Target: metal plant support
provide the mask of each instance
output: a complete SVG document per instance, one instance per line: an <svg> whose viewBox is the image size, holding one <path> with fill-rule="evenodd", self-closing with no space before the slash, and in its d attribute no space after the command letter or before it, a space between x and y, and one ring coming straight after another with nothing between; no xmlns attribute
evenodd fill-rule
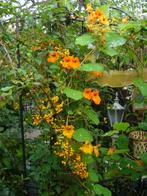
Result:
<svg viewBox="0 0 147 196"><path fill-rule="evenodd" d="M25 142L24 131L24 127L23 118L24 120L23 111L23 99L22 92L19 97L19 121L20 121L19 123L21 135L22 151L22 156L23 154L22 160L23 158L22 162L23 160L23 175L25 179L27 175L26 162L26 149ZM19 35L19 19L17 16L16 21L16 29L17 43L18 41L17 45L17 49L16 53L17 57L17 68L19 69L21 66L21 61L20 48L20 44L18 39Z"/></svg>

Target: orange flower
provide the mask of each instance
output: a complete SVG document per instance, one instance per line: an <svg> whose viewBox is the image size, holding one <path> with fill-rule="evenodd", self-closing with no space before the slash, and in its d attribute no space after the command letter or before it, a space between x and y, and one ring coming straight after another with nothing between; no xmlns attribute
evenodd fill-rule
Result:
<svg viewBox="0 0 147 196"><path fill-rule="evenodd" d="M107 17L106 16L102 16L101 18L100 16L100 23L105 25L109 25L109 22Z"/></svg>
<svg viewBox="0 0 147 196"><path fill-rule="evenodd" d="M94 90L93 92L92 90L92 98L93 102L97 105L99 105L101 101L101 98L99 96L99 91L98 90Z"/></svg>
<svg viewBox="0 0 147 196"><path fill-rule="evenodd" d="M74 130L74 126L70 125L64 125L66 126L62 126L63 135L67 137L69 139L71 139L75 131Z"/></svg>
<svg viewBox="0 0 147 196"><path fill-rule="evenodd" d="M61 61L62 66L67 69L78 68L80 67L80 62L78 57L69 56L65 56L63 60L64 61Z"/></svg>
<svg viewBox="0 0 147 196"><path fill-rule="evenodd" d="M85 88L83 94L84 98L85 98L89 100L91 100L92 96L92 89L90 88Z"/></svg>
<svg viewBox="0 0 147 196"><path fill-rule="evenodd" d="M59 56L58 52L54 52L50 54L49 55L49 56L47 60L49 62L54 63L58 60Z"/></svg>
<svg viewBox="0 0 147 196"><path fill-rule="evenodd" d="M98 10L95 11L95 14L97 18L99 18L103 16L103 12L102 11L98 9Z"/></svg>

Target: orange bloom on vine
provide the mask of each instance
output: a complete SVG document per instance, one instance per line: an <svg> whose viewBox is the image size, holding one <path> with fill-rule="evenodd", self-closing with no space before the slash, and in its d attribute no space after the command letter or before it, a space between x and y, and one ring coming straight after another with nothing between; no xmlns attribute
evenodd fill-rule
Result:
<svg viewBox="0 0 147 196"><path fill-rule="evenodd" d="M99 95L99 91L97 90L93 90L90 88L85 88L83 94L84 98L90 100L91 100L97 105L99 105L101 101L101 99Z"/></svg>
<svg viewBox="0 0 147 196"><path fill-rule="evenodd" d="M98 9L98 10L95 11L95 15L98 19L99 18L103 16L103 12L102 11Z"/></svg>
<svg viewBox="0 0 147 196"><path fill-rule="evenodd" d="M101 101L101 99L99 95L99 91L98 90L94 90L93 92L92 90L92 98L93 102L97 105L99 105Z"/></svg>
<svg viewBox="0 0 147 196"><path fill-rule="evenodd" d="M48 55L50 56L47 58L48 63L49 62L54 63L59 59L59 55L58 52L54 52Z"/></svg>
<svg viewBox="0 0 147 196"><path fill-rule="evenodd" d="M90 88L85 88L83 94L84 98L90 100L91 100L92 96L92 89Z"/></svg>
<svg viewBox="0 0 147 196"><path fill-rule="evenodd" d="M79 68L80 66L80 61L78 57L70 56L65 56L63 59L63 61L61 61L61 64L64 68L69 69Z"/></svg>

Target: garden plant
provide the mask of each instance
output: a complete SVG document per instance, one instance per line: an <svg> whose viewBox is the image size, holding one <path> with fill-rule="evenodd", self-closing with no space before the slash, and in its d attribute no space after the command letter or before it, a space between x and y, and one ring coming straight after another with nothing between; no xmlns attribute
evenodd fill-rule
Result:
<svg viewBox="0 0 147 196"><path fill-rule="evenodd" d="M142 153L138 158L131 155L129 133L135 130L143 130L146 135L147 125L147 115L145 110L133 112L132 105L133 92L137 90L138 94L135 104L147 105L147 79L146 34L146 21L132 12L128 12L129 8L121 7L121 3L116 6L116 1L58 1L54 0L46 1L24 1L23 6L19 1L12 0L0 2L0 109L0 195L4 196L11 195L32 195L49 196L53 195L78 196L109 196L114 195L143 196L147 195L147 190L141 182L147 171L147 152ZM107 108L112 106L116 91L120 99L120 103L125 106L124 122L115 122L111 128L107 114ZM24 135L20 134L20 128L24 128ZM113 138L116 133L118 137L114 142ZM132 8L137 10L137 6Z"/></svg>

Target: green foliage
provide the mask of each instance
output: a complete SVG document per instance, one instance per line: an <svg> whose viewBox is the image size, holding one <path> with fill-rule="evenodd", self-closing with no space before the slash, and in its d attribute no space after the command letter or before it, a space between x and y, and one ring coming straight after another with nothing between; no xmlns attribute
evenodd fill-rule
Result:
<svg viewBox="0 0 147 196"><path fill-rule="evenodd" d="M147 83L144 82L143 79L139 78L135 80L134 83L135 86L138 87L142 95L146 97L147 95Z"/></svg>
<svg viewBox="0 0 147 196"><path fill-rule="evenodd" d="M118 122L120 123L115 123L113 126L114 129L118 131L126 131L129 127L130 126L129 123L125 122Z"/></svg>
<svg viewBox="0 0 147 196"><path fill-rule="evenodd" d="M99 122L98 114L92 109L86 109L85 113L88 118L92 124L98 125L100 121Z"/></svg>
<svg viewBox="0 0 147 196"><path fill-rule="evenodd" d="M110 196L112 195L111 191L105 187L100 185L101 184L95 184L97 185L93 185L93 189L96 195Z"/></svg>
<svg viewBox="0 0 147 196"><path fill-rule="evenodd" d="M93 140L92 134L85 129L84 128L80 128L76 130L73 136L74 139L79 142L92 142Z"/></svg>
<svg viewBox="0 0 147 196"><path fill-rule="evenodd" d="M87 71L85 72L94 71L98 71L102 72L104 70L104 66L102 64L98 63L87 63L89 64L84 64L78 69L81 71Z"/></svg>
<svg viewBox="0 0 147 196"><path fill-rule="evenodd" d="M80 91L72 89L67 87L67 88L64 89L64 92L66 95L68 97L75 100L79 100L83 98L83 93Z"/></svg>
<svg viewBox="0 0 147 196"><path fill-rule="evenodd" d="M90 34L86 33L87 34L83 34L82 36L76 38L75 44L76 43L78 45L84 46L92 43L95 42L96 38L95 40L95 37Z"/></svg>

